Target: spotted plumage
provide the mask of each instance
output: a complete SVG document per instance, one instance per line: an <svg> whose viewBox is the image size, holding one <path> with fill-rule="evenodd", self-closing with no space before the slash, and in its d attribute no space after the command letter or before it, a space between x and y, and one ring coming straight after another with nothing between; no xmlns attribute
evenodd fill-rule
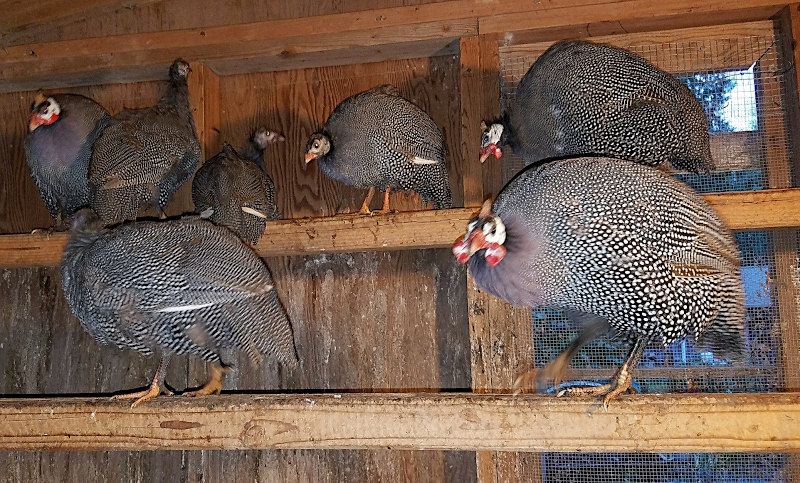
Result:
<svg viewBox="0 0 800 483"><path fill-rule="evenodd" d="M195 175L192 185L192 196L196 211L216 224L228 227L244 240L252 245L256 244L264 230L266 220L275 220L280 217L275 201L275 190L273 181L264 169L263 152L270 143L283 141L283 136L262 127L255 132L241 155L229 145L225 144L221 152L204 163Z"/></svg>
<svg viewBox="0 0 800 483"><path fill-rule="evenodd" d="M379 86L346 99L338 105L328 119L322 131L311 136L307 146L306 162L317 159L322 173L349 186L370 190L365 207L374 190L413 190L420 194L424 202L430 201L435 209L449 209L452 204L445 159L445 147L442 133L427 113L400 95L394 86ZM388 209L388 198L385 198L384 209Z"/></svg>
<svg viewBox="0 0 800 483"><path fill-rule="evenodd" d="M97 140L92 157L89 174L91 193L91 205L107 225L135 218L141 207L152 206L162 215L165 206L176 190L191 177L200 159L200 148L190 107L187 81L189 66L185 61L178 59L171 65L169 89L154 107L136 110L126 110L113 117L108 127Z"/></svg>
<svg viewBox="0 0 800 483"><path fill-rule="evenodd" d="M72 215L79 209L89 204L89 187L88 178L89 164L93 143L109 123L109 116L105 109L91 99L83 96L71 94L58 94L50 96L39 95L33 105L29 126L29 132L25 140L25 153L32 177L51 216L59 223Z"/></svg>
<svg viewBox="0 0 800 483"><path fill-rule="evenodd" d="M86 330L99 342L148 354L158 350L168 358L170 354L193 354L209 361L219 361L218 351L224 347L245 351L253 362L261 361L262 354L270 354L285 364L294 365L297 360L290 323L277 297L269 271L262 261L229 230L196 217L175 220L126 223L112 229L104 229L92 209L83 209L76 214L70 239L65 248L61 268L64 292L72 310Z"/></svg>
<svg viewBox="0 0 800 483"><path fill-rule="evenodd" d="M619 158L652 166L668 161L676 168L696 172L707 172L714 169L709 143L708 122L703 107L687 86L634 53L620 48L583 41L568 41L554 44L538 58L518 84L514 101L496 125L501 129L484 133L482 160L491 154L500 155L493 148L503 144L508 145L529 164L545 159L579 155L599 155Z"/></svg>
<svg viewBox="0 0 800 483"><path fill-rule="evenodd" d="M638 356L628 360L628 373L649 341L667 344L687 335L721 355L739 359L744 354L743 299L736 242L712 207L686 185L655 169L608 158L585 157L555 161L523 170L500 192L490 211L488 203L480 215L470 222L466 239L455 244L454 252L462 262L467 262L477 284L485 290L516 305L545 306L594 315L604 320L616 334L633 343Z"/></svg>

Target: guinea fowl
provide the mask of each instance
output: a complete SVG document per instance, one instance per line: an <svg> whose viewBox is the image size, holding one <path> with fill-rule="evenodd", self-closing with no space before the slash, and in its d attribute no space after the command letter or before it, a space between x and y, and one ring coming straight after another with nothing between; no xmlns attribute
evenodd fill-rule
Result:
<svg viewBox="0 0 800 483"><path fill-rule="evenodd" d="M502 155L500 145L508 145L529 164L545 159L581 155L608 156L653 166L669 160L675 168L696 172L708 172L714 169L709 143L707 118L703 107L687 86L634 53L620 48L583 41L568 41L554 44L537 59L519 83L514 101L497 122L488 127L483 123L481 162L492 154L498 158Z"/></svg>
<svg viewBox="0 0 800 483"><path fill-rule="evenodd" d="M228 227L248 243L254 246L263 233L266 220L275 220L280 217L275 202L275 190L273 181L264 169L263 152L269 144L285 140L283 136L262 127L253 134L242 156L229 145L225 144L221 152L204 163L195 175L192 184L192 196L196 211L216 224Z"/></svg>
<svg viewBox="0 0 800 483"><path fill-rule="evenodd" d="M135 218L140 208L149 205L155 207L161 217L165 217L164 207L177 189L191 177L200 159L201 152L190 107L187 80L190 69L188 63L178 58L170 67L170 79L168 91L153 107L136 110L126 110L113 117L108 127L96 141L89 171L91 194L91 205L107 225Z"/></svg>
<svg viewBox="0 0 800 483"><path fill-rule="evenodd" d="M223 373L217 350L224 348L243 349L252 361L259 362L263 353L270 353L290 367L297 364L291 326L273 288L272 278L265 264L229 230L196 217L165 221L148 221L123 224L113 229L103 229L101 220L87 207L75 214L70 239L65 248L61 268L64 292L72 310L86 330L99 342L148 354L160 350L161 360L149 390L115 397L119 399L136 398L133 407L156 396L161 392L168 362L173 354L194 354L209 362L212 376L208 383L190 395L220 393Z"/></svg>
<svg viewBox="0 0 800 483"><path fill-rule="evenodd" d="M581 335L556 362L558 375L581 346L607 329L631 344L630 352L610 383L596 388L568 388L563 393L604 395L604 405L631 386L631 375L649 342L658 342L665 345L691 334L700 345L736 359L744 356L743 295L739 271L740 262L735 241L711 206L683 183L656 169L608 158L584 157L554 161L540 166L529 166L505 186L492 206L487 200L478 216L469 221L466 237L455 244L452 250L461 263L467 263L476 282L484 290L517 306L545 306L595 316Z"/></svg>
<svg viewBox="0 0 800 483"><path fill-rule="evenodd" d="M28 133L25 140L25 152L31 175L50 214L58 227L79 209L89 204L89 189L88 178L89 164L93 143L109 123L109 115L98 103L84 96L71 94L60 94L49 96L38 94L32 106Z"/></svg>
<svg viewBox="0 0 800 483"><path fill-rule="evenodd" d="M350 186L369 190L359 214L371 214L368 205L377 188L385 192L382 212L389 212L389 192L396 189L417 191L426 204L429 200L435 209L446 209L452 207L451 194L445 162L445 147L442 133L428 114L411 102L400 96L398 89L387 84L355 95L341 102L327 120L322 131L312 135L307 144L306 163L317 158L321 170L325 175Z"/></svg>

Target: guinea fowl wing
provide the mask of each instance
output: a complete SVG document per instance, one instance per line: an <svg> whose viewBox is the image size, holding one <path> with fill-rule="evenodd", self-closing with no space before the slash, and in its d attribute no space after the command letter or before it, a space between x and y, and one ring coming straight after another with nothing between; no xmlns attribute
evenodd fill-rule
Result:
<svg viewBox="0 0 800 483"><path fill-rule="evenodd" d="M149 115L153 111L143 110L136 113L130 113L115 119L96 143L94 157L97 161L92 163L90 170L90 179L97 189L102 190L159 182L181 162L188 146L193 142L185 131L175 127L175 120L170 116Z"/></svg>

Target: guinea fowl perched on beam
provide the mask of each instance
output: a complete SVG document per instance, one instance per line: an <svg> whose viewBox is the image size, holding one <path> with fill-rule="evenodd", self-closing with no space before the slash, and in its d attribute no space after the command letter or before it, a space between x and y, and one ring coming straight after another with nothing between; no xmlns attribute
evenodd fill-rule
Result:
<svg viewBox="0 0 800 483"><path fill-rule="evenodd" d="M538 58L518 84L515 100L498 121L489 127L483 126L481 161L493 154L498 158L502 155L500 145L508 145L528 164L545 159L581 155L609 156L652 166L668 161L676 168L696 172L708 172L714 169L709 143L707 116L701 104L687 86L634 53L615 47L583 41L568 41L554 44Z"/></svg>
<svg viewBox="0 0 800 483"><path fill-rule="evenodd" d="M426 204L429 200L435 209L446 209L452 207L451 194L445 162L445 147L442 133L428 114L411 102L401 96L397 88L390 85L382 85L345 99L335 109L326 122L322 131L312 135L307 143L306 164L317 158L321 170L325 175L350 186L370 190L359 213L370 214L369 203L376 189L384 191L383 212L389 212L389 192L396 189L417 191Z"/></svg>
<svg viewBox="0 0 800 483"><path fill-rule="evenodd" d="M136 398L134 406L157 396L163 388L163 381L171 355L190 353L211 362L212 379L193 395L218 393L223 385L218 350L229 347L245 351L253 362L260 362L263 353L270 353L289 366L296 366L297 360L290 323L277 297L269 271L262 261L229 230L194 216L179 220L127 223L112 229L103 229L101 221L88 207L75 215L70 239L65 248L61 268L64 292L71 308L86 330L99 342L150 354L154 351L161 352L161 361L150 389L116 398Z"/></svg>
<svg viewBox="0 0 800 483"><path fill-rule="evenodd" d="M89 192L88 175L90 158L94 142L109 122L109 116L105 109L91 99L80 95L60 94L49 96L38 94L32 106L28 133L25 140L25 152L31 175L50 214L56 222L57 228L79 209L89 204Z"/></svg>
<svg viewBox="0 0 800 483"><path fill-rule="evenodd" d="M135 110L126 110L115 116L95 144L89 172L90 185L92 192L91 205L107 225L135 218L140 208L148 205L155 207L160 216L164 217L164 207L177 189L191 177L200 159L201 152L190 107L187 80L190 69L188 63L178 58L171 66L169 73L170 78L168 91L153 107Z"/></svg>
<svg viewBox="0 0 800 483"><path fill-rule="evenodd" d="M518 306L545 306L596 316L558 363L564 366L579 348L607 327L631 344L630 352L610 384L594 388L569 388L564 393L605 395L605 404L631 386L631 375L649 342L667 344L690 334L700 345L737 359L744 355L743 300L736 243L713 208L687 186L664 173L648 167L606 158L585 157L555 161L539 166L529 166L505 186L492 206L487 200L478 216L469 221L466 236L452 247L459 262L467 263L477 284L487 292Z"/></svg>
<svg viewBox="0 0 800 483"><path fill-rule="evenodd" d="M263 160L263 152L269 144L284 141L284 136L261 127L253 134L242 156L226 143L221 152L204 163L195 175L192 184L192 196L196 211L216 224L228 227L248 243L255 245L263 233L266 220L277 220L279 216L276 204L274 183L265 170Z"/></svg>

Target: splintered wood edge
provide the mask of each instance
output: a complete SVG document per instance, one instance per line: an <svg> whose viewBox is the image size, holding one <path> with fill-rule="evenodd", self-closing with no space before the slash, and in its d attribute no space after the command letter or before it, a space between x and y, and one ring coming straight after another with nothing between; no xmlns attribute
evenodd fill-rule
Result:
<svg viewBox="0 0 800 483"><path fill-rule="evenodd" d="M440 248L449 247L464 233L468 221L479 208L458 208L449 210L406 212L375 216L343 215L332 217L283 220L267 222L264 234L254 249L260 257L291 255ZM800 227L800 188L710 194L703 197L716 209L731 230L757 230ZM50 236L43 234L0 235L0 268L58 265L68 237L68 233L55 233Z"/></svg>
<svg viewBox="0 0 800 483"><path fill-rule="evenodd" d="M635 395L618 397L605 410L592 400L528 395L449 394L439 393L405 394L343 394L224 395L198 398L160 397L132 410L127 403L96 398L0 399L0 450L148 450L259 449L280 448L303 449L393 449L491 450L579 452L799 452L800 444L800 393Z"/></svg>

